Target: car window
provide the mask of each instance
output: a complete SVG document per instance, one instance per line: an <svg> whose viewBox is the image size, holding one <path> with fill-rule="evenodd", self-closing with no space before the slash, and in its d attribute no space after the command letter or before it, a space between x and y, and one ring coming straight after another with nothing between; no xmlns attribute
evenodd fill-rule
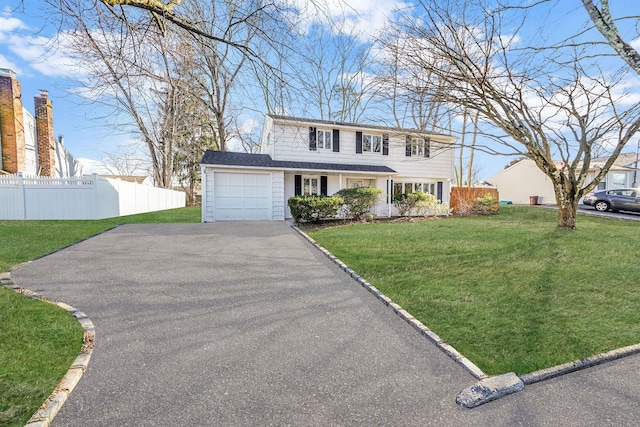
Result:
<svg viewBox="0 0 640 427"><path fill-rule="evenodd" d="M632 190L618 189L614 190L611 190L606 193L609 195L620 196L624 196L631 197L632 195Z"/></svg>

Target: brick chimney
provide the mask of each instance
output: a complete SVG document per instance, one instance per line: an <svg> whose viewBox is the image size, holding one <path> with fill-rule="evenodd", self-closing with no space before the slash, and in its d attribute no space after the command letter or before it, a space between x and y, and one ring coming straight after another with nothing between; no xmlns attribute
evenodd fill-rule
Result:
<svg viewBox="0 0 640 427"><path fill-rule="evenodd" d="M0 141L1 147L0 169L10 173L17 173L25 170L25 137L24 128L23 107L21 97L21 87L14 71L7 69L0 69Z"/></svg>
<svg viewBox="0 0 640 427"><path fill-rule="evenodd" d="M40 96L34 98L35 108L36 130L37 149L38 153L39 171L39 175L44 176L55 176L55 139L53 129L53 124L52 103L48 96L48 91L41 90Z"/></svg>

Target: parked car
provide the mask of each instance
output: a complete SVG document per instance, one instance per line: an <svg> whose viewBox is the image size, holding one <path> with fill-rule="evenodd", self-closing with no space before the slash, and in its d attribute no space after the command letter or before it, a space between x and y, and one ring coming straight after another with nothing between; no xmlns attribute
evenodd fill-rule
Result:
<svg viewBox="0 0 640 427"><path fill-rule="evenodd" d="M619 189L605 190L588 193L583 199L583 204L593 206L596 210L601 212L622 210L640 212L640 189L634 188L621 188Z"/></svg>

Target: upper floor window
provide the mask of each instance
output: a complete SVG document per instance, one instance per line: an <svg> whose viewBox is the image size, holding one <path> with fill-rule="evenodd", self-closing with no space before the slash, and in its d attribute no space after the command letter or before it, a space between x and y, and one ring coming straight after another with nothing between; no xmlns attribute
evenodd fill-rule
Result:
<svg viewBox="0 0 640 427"><path fill-rule="evenodd" d="M382 140L381 136L377 135L373 135L363 134L363 152L367 152L380 153L382 145Z"/></svg>
<svg viewBox="0 0 640 427"><path fill-rule="evenodd" d="M320 149L332 149L332 132L330 131L318 130L317 133L317 148Z"/></svg>
<svg viewBox="0 0 640 427"><path fill-rule="evenodd" d="M406 147L406 156L430 157L431 146L430 142L430 138L419 137L415 137L407 136Z"/></svg>

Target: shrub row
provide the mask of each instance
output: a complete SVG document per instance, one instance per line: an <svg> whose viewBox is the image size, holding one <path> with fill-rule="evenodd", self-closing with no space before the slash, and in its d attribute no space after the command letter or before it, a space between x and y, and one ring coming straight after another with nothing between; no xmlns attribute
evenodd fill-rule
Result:
<svg viewBox="0 0 640 427"><path fill-rule="evenodd" d="M367 187L359 187L355 188L346 188L339 191L332 196L294 196L287 201L293 217L296 222L313 222L335 218L341 213L343 217L350 217L357 221L363 219L371 210L382 193L382 189ZM449 207L440 203L434 195L420 192L394 195L393 203L399 215L404 216L413 215L420 216L433 215L449 215Z"/></svg>
<svg viewBox="0 0 640 427"><path fill-rule="evenodd" d="M334 218L338 215L338 212L342 209L343 216L348 216L357 221L361 220L371 209L375 204L382 191L382 189L366 187L359 187L357 188L348 188L340 190L332 196L297 196L291 197L288 201L288 205L291 211L293 218L296 222L314 222Z"/></svg>

